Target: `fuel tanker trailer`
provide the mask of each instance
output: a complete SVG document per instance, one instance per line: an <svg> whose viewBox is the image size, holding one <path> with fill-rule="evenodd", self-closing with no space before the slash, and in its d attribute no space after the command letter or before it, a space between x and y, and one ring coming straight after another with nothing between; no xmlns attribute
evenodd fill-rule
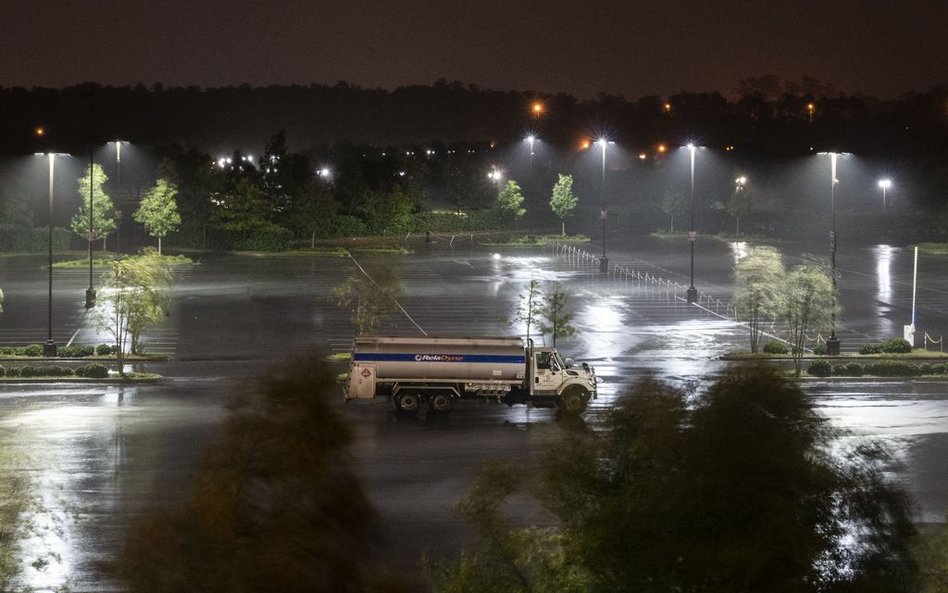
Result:
<svg viewBox="0 0 948 593"><path fill-rule="evenodd" d="M569 360L564 361L554 348L534 346L532 340L523 341L520 337L481 337L459 338L367 336L355 338L348 380L344 389L346 401L382 397L389 398L397 411L413 415L425 404L433 412L448 412L459 399L493 399L509 404L524 404L536 407L556 407L568 413L579 414L585 411L589 400L597 396L595 370L585 363L574 368Z"/></svg>

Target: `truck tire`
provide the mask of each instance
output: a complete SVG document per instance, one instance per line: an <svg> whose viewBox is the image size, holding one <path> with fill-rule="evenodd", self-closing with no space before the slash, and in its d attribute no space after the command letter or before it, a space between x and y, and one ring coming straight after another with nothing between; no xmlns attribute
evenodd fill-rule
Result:
<svg viewBox="0 0 948 593"><path fill-rule="evenodd" d="M449 393L436 393L428 396L428 402L430 411L436 413L446 413L452 409L455 400Z"/></svg>
<svg viewBox="0 0 948 593"><path fill-rule="evenodd" d="M402 391L392 396L393 405L397 412L409 415L414 415L419 411L421 404L421 397L418 393L410 391Z"/></svg>
<svg viewBox="0 0 948 593"><path fill-rule="evenodd" d="M561 411L573 415L578 415L583 413L587 407L590 395L588 391L582 387L577 385L573 385L565 389L561 395L558 404Z"/></svg>

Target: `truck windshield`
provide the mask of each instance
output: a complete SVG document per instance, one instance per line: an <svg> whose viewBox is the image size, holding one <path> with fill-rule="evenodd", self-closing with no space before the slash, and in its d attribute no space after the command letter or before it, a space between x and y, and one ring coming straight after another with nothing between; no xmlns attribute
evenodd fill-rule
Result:
<svg viewBox="0 0 948 593"><path fill-rule="evenodd" d="M556 365L558 369L564 369L567 367L566 366L558 353L559 352L554 351L552 354L553 357Z"/></svg>

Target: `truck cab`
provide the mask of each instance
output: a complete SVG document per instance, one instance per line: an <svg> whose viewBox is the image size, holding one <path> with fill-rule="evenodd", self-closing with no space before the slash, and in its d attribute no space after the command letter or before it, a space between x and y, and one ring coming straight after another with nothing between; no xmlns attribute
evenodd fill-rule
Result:
<svg viewBox="0 0 948 593"><path fill-rule="evenodd" d="M546 347L531 347L528 384L531 398L535 404L549 403L572 412L580 412L586 408L589 399L597 397L595 371L585 363L580 369L573 369L562 359L554 348Z"/></svg>

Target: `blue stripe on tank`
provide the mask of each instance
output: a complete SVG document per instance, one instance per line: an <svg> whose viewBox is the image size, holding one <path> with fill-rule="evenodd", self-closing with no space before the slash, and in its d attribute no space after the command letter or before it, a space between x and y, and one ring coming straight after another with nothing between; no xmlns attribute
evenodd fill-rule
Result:
<svg viewBox="0 0 948 593"><path fill-rule="evenodd" d="M526 360L525 355L483 355L436 353L382 353L362 352L353 354L353 360L359 362L437 362L460 363L483 363L506 364L525 364Z"/></svg>

